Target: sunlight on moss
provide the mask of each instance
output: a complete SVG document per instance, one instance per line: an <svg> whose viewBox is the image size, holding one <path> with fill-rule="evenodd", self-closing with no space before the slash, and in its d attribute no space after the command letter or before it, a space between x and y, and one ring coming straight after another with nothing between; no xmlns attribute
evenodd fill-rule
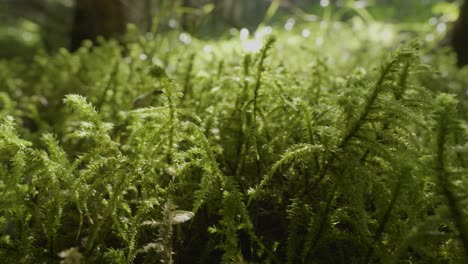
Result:
<svg viewBox="0 0 468 264"><path fill-rule="evenodd" d="M414 23L394 23L378 21L365 12L371 1L345 1L337 13L331 12L339 2L321 0L315 16L303 10L288 10L285 2L274 1L268 9L272 18L278 12L298 12L253 28L233 28L218 38L199 38L194 32L139 33L134 26L128 42L104 41L97 44L87 41L75 53L62 48L54 54L39 52L30 60L0 60L0 207L0 260L6 263L193 263L465 263L464 250L468 244L466 157L468 127L466 123L468 70L456 68L454 56L438 46L438 42L450 28L450 22L441 16ZM194 15L188 12L214 12L214 6L205 6L205 10L177 10L184 15Z"/></svg>

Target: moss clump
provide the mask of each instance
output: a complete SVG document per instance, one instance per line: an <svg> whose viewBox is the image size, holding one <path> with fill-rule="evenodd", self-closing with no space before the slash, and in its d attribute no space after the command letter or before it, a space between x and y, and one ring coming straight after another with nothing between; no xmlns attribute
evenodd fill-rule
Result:
<svg viewBox="0 0 468 264"><path fill-rule="evenodd" d="M170 37L159 36L150 40L139 35L129 36L135 40L121 46L111 41L95 47L86 44L73 54L63 50L52 56L38 54L30 65L8 61L0 61L0 232L0 257L4 262L125 263L340 263L462 263L466 261L467 237L466 121L464 91L467 71L458 71L444 53L429 53L429 43L394 45L407 36L394 27L396 41L383 47L370 43L371 37L354 29L352 21L336 23L334 35L315 29L314 23L302 25L309 33L275 31L276 38L236 40L232 39L214 42L193 39L191 44L181 43ZM338 39L351 40L345 48L338 44ZM422 64L421 54L430 65ZM384 23L373 25L387 29Z"/></svg>

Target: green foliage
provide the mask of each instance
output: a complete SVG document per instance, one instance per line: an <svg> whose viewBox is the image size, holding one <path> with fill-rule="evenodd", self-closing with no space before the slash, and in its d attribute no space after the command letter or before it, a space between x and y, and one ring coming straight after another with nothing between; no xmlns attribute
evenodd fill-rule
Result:
<svg viewBox="0 0 468 264"><path fill-rule="evenodd" d="M37 54L31 64L0 60L0 259L7 263L156 263L464 263L467 257L468 211L466 93L467 69L457 70L445 51L431 51L431 42L412 42L398 46L394 41L376 46L369 34L358 31L360 23L352 19L347 22L322 21L303 25L289 32L279 32L272 38L260 28L256 38L245 37L215 42L192 39L190 45L184 35L182 43L170 37L145 38L134 32L128 36L129 42L121 47L111 40L93 48L88 42L74 54L63 50L54 55ZM406 34L391 27L397 41L406 40ZM334 22L335 34L329 34L324 28ZM376 28L389 29L388 25L375 23ZM349 40L349 45L342 47L340 39ZM310 35L301 33L308 28Z"/></svg>

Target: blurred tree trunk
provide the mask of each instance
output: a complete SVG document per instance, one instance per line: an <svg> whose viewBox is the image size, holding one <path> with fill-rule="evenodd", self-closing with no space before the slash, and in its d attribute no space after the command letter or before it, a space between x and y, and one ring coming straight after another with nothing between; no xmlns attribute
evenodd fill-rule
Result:
<svg viewBox="0 0 468 264"><path fill-rule="evenodd" d="M190 15L186 12L185 11L182 15L181 21L182 29L185 31L189 31L189 32L193 31L193 18L191 19ZM182 8L184 8L195 7L195 3L191 3L193 2L189 0L182 0L182 5L181 3Z"/></svg>
<svg viewBox="0 0 468 264"><path fill-rule="evenodd" d="M457 60L458 66L463 67L461 66L468 65L468 0L465 0L463 4L460 9L460 15L454 27L451 38L451 45L456 53L457 55Z"/></svg>
<svg viewBox="0 0 468 264"><path fill-rule="evenodd" d="M146 0L144 4L144 28L145 32L151 32L152 24L153 20L153 16L152 11L153 13L153 7L152 0Z"/></svg>
<svg viewBox="0 0 468 264"><path fill-rule="evenodd" d="M99 35L105 38L117 38L125 32L129 9L124 4L122 0L75 0L75 6L73 23L71 33L71 50L76 50L81 44L83 40L88 39L94 42Z"/></svg>

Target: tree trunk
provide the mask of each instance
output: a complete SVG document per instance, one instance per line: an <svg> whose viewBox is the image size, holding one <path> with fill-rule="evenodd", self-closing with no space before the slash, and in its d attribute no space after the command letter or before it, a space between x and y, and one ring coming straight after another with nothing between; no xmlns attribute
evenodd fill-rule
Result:
<svg viewBox="0 0 468 264"><path fill-rule="evenodd" d="M75 5L74 18L71 33L71 50L73 51L79 48L83 40L88 39L94 42L99 35L105 38L117 38L125 32L128 16L127 8L124 5L121 0L75 0Z"/></svg>
<svg viewBox="0 0 468 264"><path fill-rule="evenodd" d="M452 46L457 55L457 64L461 67L468 64L468 1L465 0L463 4L460 9L460 15L453 29L451 41Z"/></svg>

